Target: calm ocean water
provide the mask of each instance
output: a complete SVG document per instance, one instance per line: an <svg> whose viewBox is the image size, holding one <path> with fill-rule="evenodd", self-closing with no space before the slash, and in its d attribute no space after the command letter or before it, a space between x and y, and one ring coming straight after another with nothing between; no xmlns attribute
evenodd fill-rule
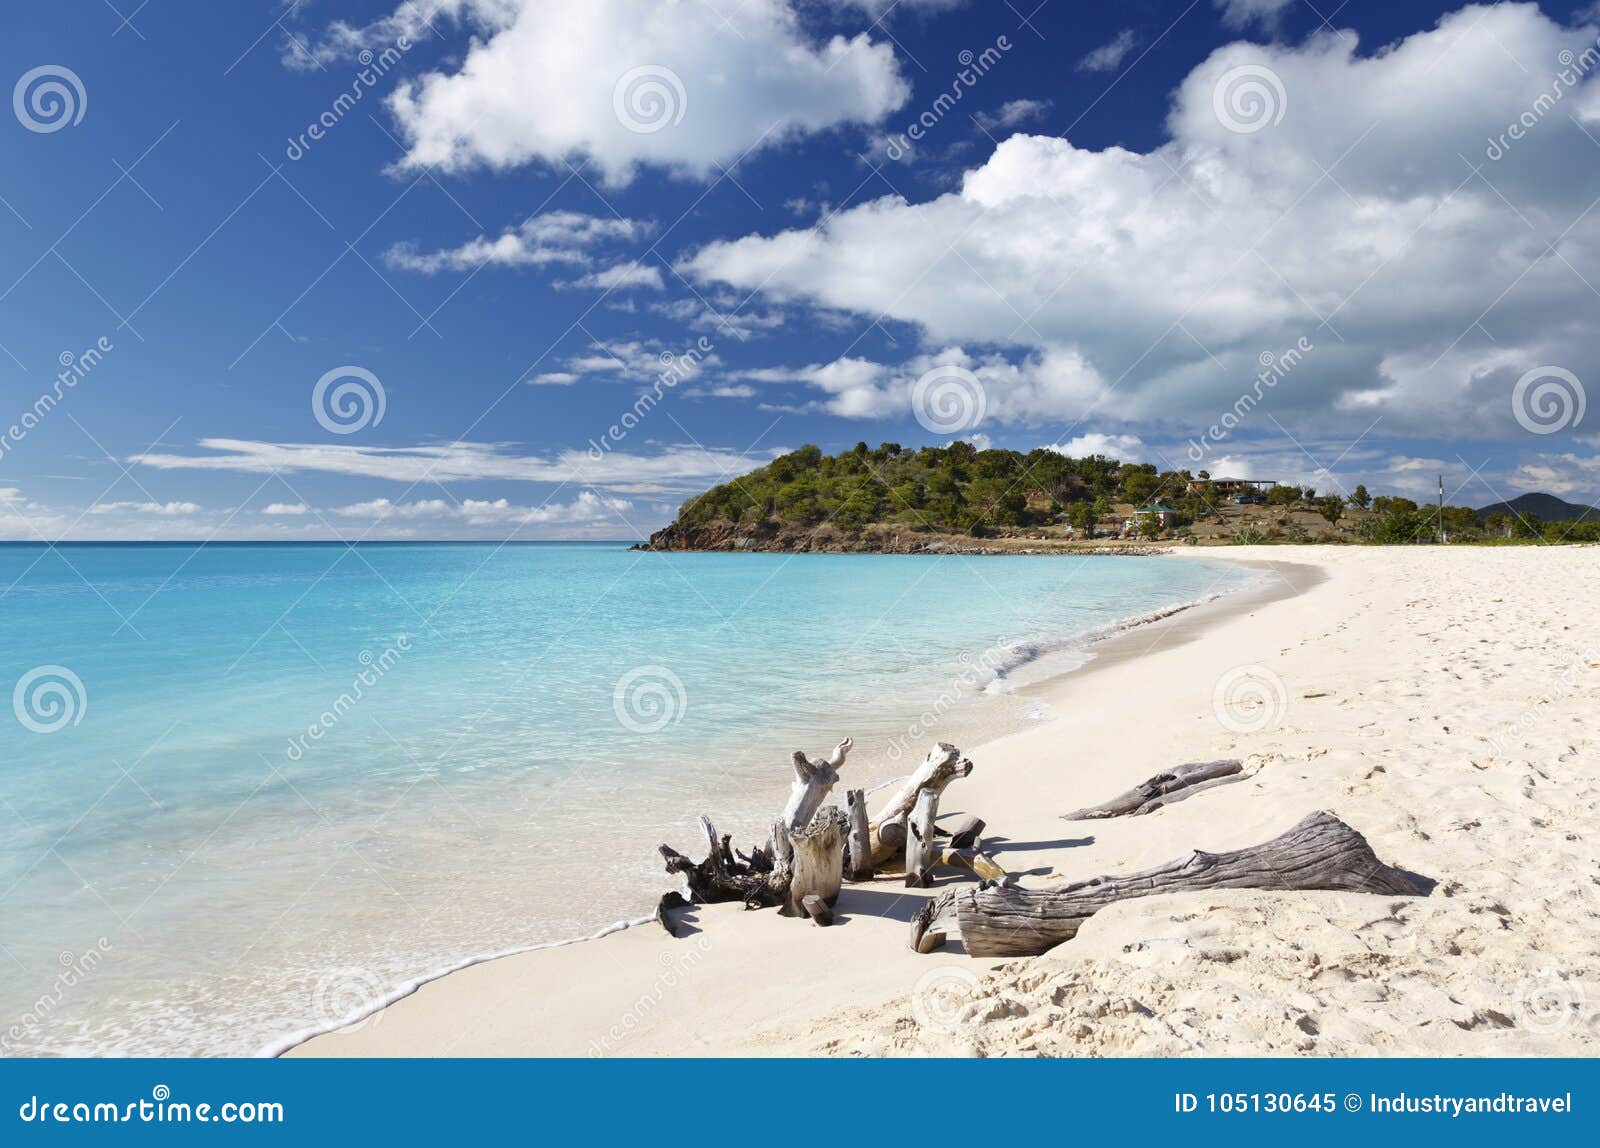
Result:
<svg viewBox="0 0 1600 1148"><path fill-rule="evenodd" d="M640 554L602 544L441 545L0 547L0 676L14 703L0 725L0 1047L9 1054L247 1054L362 1011L407 981L480 954L575 937L644 912L668 885L653 844L693 847L700 810L746 842L782 805L791 749L822 753L846 733L857 740L846 779L868 784L904 773L935 739L961 743L1042 716L1011 684L1081 662L1081 638L1124 619L1238 589L1251 575L1211 564L1143 559Z"/></svg>

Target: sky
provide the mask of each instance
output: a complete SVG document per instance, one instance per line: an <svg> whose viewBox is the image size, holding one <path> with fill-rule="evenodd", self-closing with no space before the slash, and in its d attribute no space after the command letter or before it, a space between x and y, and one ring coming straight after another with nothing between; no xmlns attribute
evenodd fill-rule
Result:
<svg viewBox="0 0 1600 1148"><path fill-rule="evenodd" d="M863 441L1098 452L1166 468L1430 497L1478 507L1531 490L1600 503L1600 413L1585 410L1600 369L1600 4L1440 5L1373 0L1130 0L1115 5L1019 0L283 0L200 5L158 0L20 0L8 6L0 69L13 101L0 123L0 539L642 539L686 498L808 442L834 453Z"/></svg>

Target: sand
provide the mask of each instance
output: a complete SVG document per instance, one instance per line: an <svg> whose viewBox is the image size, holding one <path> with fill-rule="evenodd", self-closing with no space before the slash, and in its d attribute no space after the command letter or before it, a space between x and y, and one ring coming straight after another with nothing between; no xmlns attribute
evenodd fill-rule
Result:
<svg viewBox="0 0 1600 1148"><path fill-rule="evenodd" d="M905 923L925 895L888 878L845 889L834 929L720 905L697 910L677 941L652 924L575 945L498 959L439 978L352 1028L312 1039L290 1055L1594 1055L1600 1046L1600 741L1599 548L1297 548L1192 551L1175 557L1275 563L1274 593L1198 609L1117 639L1087 668L1037 688L1055 719L969 750L976 773L948 790L944 809L984 816L996 858L1034 884L1152 865L1198 848L1216 851L1262 842L1316 809L1329 810L1365 834L1381 858L1438 882L1424 899L1324 893L1186 894L1126 901L1096 914L1074 940L1041 957L1003 961L910 953ZM1143 818L1064 822L1059 813L1103 800L1173 763L1240 756L1251 776Z"/></svg>

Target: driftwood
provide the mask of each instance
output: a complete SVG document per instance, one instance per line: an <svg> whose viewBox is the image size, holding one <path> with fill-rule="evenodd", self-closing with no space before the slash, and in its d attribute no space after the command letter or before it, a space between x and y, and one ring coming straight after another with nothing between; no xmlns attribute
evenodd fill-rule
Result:
<svg viewBox="0 0 1600 1148"><path fill-rule="evenodd" d="M1316 812L1268 843L1218 855L1201 851L1142 872L1109 876L1038 890L995 884L951 889L928 904L912 922L911 946L918 952L934 951L952 921L958 925L968 954L979 957L1036 955L1074 937L1083 922L1104 906L1126 899L1178 892L1224 889L1331 890L1410 896L1425 895L1429 887L1426 881L1380 862L1362 835L1328 812Z"/></svg>
<svg viewBox="0 0 1600 1148"><path fill-rule="evenodd" d="M1243 780L1243 764L1237 758L1184 764L1158 774L1132 789L1121 794L1102 805L1081 809L1062 815L1065 820L1086 820L1147 814L1191 796L1200 791L1233 781Z"/></svg>
<svg viewBox="0 0 1600 1148"><path fill-rule="evenodd" d="M986 825L982 819L967 814L952 822L945 830L949 837L949 846L954 849L970 848L976 845Z"/></svg>
<svg viewBox="0 0 1600 1148"><path fill-rule="evenodd" d="M806 914L812 918L816 925L823 927L831 926L834 922L834 913L832 907L818 895L808 894L802 900L802 906Z"/></svg>
<svg viewBox="0 0 1600 1148"><path fill-rule="evenodd" d="M706 860L695 862L664 844L659 847L667 872L684 876L694 903L741 901L748 909L782 904L786 901L791 877L786 866L774 862L774 855L781 855L781 847L771 855L760 849L753 850L750 858L743 860L735 856L728 836L719 836L710 818L703 815L698 819L709 844ZM775 827L775 844L787 845L787 835L777 835Z"/></svg>
<svg viewBox="0 0 1600 1148"><path fill-rule="evenodd" d="M834 805L819 811L807 827L794 834L791 840L792 856L787 893L781 913L787 916L809 915L825 924L815 912L808 912L806 902L815 897L829 907L837 900L842 886L844 852L848 823L843 813Z"/></svg>
<svg viewBox="0 0 1600 1148"><path fill-rule="evenodd" d="M934 827L940 795L939 790L923 789L918 793L913 810L906 824L907 834L905 845L905 886L913 888L927 887L935 856Z"/></svg>
<svg viewBox="0 0 1600 1148"><path fill-rule="evenodd" d="M847 843L847 872L852 881L870 880L874 873L870 837L870 825L866 806L864 789L852 789L847 792L847 818L850 826Z"/></svg>
<svg viewBox="0 0 1600 1148"><path fill-rule="evenodd" d="M788 801L782 813L782 820L791 835L809 824L839 778L839 772L853 744L853 740L847 737L838 743L827 759L807 759L803 751L795 751L791 757L795 776Z"/></svg>
<svg viewBox="0 0 1600 1148"><path fill-rule="evenodd" d="M881 864L892 859L906 842L897 827L911 812L921 791L928 790L939 793L954 780L968 776L972 769L972 763L964 758L956 746L940 742L932 748L923 762L885 804L871 822L871 837L874 864Z"/></svg>
<svg viewBox="0 0 1600 1148"><path fill-rule="evenodd" d="M692 904L676 890L672 890L662 895L655 910L654 919L672 937L676 938L678 934L676 926L669 915L670 911L686 907Z"/></svg>

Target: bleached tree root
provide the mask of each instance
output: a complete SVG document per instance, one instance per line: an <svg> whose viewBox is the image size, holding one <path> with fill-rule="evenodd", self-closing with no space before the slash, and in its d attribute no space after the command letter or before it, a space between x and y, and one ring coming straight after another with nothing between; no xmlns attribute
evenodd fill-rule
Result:
<svg viewBox="0 0 1600 1148"><path fill-rule="evenodd" d="M881 808L871 822L870 828L873 862L879 865L893 859L906 844L905 822L911 813L921 792L930 790L936 794L940 793L953 781L970 775L973 767L957 747L940 741L931 749L925 759Z"/></svg>
<svg viewBox="0 0 1600 1148"><path fill-rule="evenodd" d="M968 954L977 957L1037 955L1073 938L1084 921L1105 906L1123 900L1178 892L1226 889L1252 889L1292 891L1329 890L1408 896L1427 895L1429 883L1380 861L1362 835L1330 813L1318 811L1267 843L1218 855L1197 850L1187 856L1139 873L1105 876L1043 890L991 883L949 890L933 900L911 921L911 945L917 952L931 952L943 943L951 923L958 927Z"/></svg>
<svg viewBox="0 0 1600 1148"><path fill-rule="evenodd" d="M845 844L848 822L844 814L834 805L819 811L807 827L794 834L791 840L792 856L788 888L782 913L787 916L810 916L822 923L816 913L808 909L807 903L813 899L830 908L836 902L842 887Z"/></svg>
<svg viewBox="0 0 1600 1148"><path fill-rule="evenodd" d="M1236 759L1222 760L1184 764L1158 774L1132 789L1121 794L1102 805L1081 809L1062 815L1063 819L1075 821L1147 814L1187 798L1205 789L1243 779L1243 763Z"/></svg>

